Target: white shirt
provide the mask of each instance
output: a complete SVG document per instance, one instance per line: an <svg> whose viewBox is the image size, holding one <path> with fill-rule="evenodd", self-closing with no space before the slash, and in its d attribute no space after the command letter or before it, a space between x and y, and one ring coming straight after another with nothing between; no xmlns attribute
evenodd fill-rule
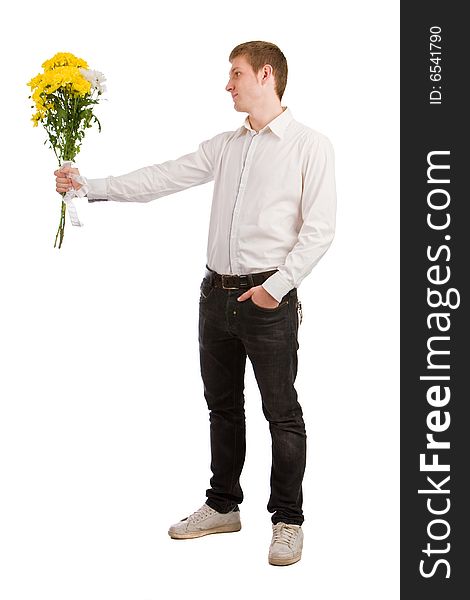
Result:
<svg viewBox="0 0 470 600"><path fill-rule="evenodd" d="M147 202L198 185L214 180L214 187L207 248L207 266L220 274L247 274L275 269L279 270L263 283L263 287L279 302L286 293L301 283L328 249L334 237L336 209L336 197L333 148L329 139L320 133L296 121L288 107L283 107L283 112L258 132L251 128L248 116L240 129L221 133L201 143L196 151L166 162L145 167L121 176L87 180L89 201L100 200Z"/></svg>

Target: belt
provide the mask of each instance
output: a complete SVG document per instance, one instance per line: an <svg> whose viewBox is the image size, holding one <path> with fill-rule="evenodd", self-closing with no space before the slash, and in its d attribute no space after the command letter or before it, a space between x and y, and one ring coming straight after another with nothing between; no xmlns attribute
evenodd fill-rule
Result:
<svg viewBox="0 0 470 600"><path fill-rule="evenodd" d="M206 266L205 276L210 282L213 287L217 287L228 290L233 289L246 289L260 285L273 274L277 272L277 269L268 271L244 275L220 274L210 269Z"/></svg>

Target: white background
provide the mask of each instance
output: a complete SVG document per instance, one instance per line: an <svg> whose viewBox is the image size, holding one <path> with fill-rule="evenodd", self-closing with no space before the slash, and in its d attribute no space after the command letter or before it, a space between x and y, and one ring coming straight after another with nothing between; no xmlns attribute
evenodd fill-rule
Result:
<svg viewBox="0 0 470 600"><path fill-rule="evenodd" d="M399 168L398 2L346 1L177 2L172 5L135 0L131 3L12 4L2 40L2 89L1 346L0 483L0 596L6 600L153 600L161 598L297 597L300 593L322 600L350 598L391 600L398 598L399 556L398 420ZM243 477L242 532L174 542L167 535L168 527L202 505L209 482L209 423L200 376L197 331L199 285L204 272L212 183L144 204L76 202L84 228L72 228L68 218L62 250L52 248L61 208L53 174L57 164L42 127L32 128L28 82L57 51L70 51L107 76L108 92L96 111L104 131L89 130L76 161L82 173L90 178L118 175L191 152L205 139L240 126L247 114L236 112L226 89L232 47L249 40L268 40L280 46L289 62L288 86L282 101L299 121L328 135L335 147L338 201L337 233L331 248L298 289L305 316L299 332L299 369L297 387L307 427L308 459L304 483L305 543L302 561L286 569L267 565L272 522L266 508L269 493L270 437L250 363L246 374L247 456Z"/></svg>

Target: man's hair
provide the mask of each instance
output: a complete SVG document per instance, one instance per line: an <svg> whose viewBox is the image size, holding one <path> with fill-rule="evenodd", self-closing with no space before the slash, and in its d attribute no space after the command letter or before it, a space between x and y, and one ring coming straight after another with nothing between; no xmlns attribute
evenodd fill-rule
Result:
<svg viewBox="0 0 470 600"><path fill-rule="evenodd" d="M231 52L229 58L229 63L238 56L243 56L251 66L256 75L265 64L271 64L275 81L275 91L280 101L286 88L288 71L287 61L283 53L275 44L263 41L250 41L237 45Z"/></svg>

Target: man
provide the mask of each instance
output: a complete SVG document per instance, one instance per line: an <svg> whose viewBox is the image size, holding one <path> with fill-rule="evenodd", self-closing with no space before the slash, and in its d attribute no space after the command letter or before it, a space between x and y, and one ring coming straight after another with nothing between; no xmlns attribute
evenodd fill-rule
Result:
<svg viewBox="0 0 470 600"><path fill-rule="evenodd" d="M267 507L271 514L273 534L268 556L271 565L285 565L297 562L301 557L303 539L302 482L305 468L306 436L302 412L294 385L297 371L298 329L301 312L296 289L329 247L334 236L336 204L333 150L328 138L295 120L289 108L280 104L287 80L287 61L278 47L268 42L254 41L237 45L228 57L231 67L226 89L232 96L235 110L249 114L239 129L222 133L201 143L197 151L158 165L149 166L121 176L86 180L88 201L104 200L145 202L214 180L214 188L208 240L206 272L200 287L199 314L200 365L205 397L210 413L211 467L212 475L205 505L168 529L171 538L194 538L213 533L238 531L241 527L239 505L243 499L240 478L245 458L244 376L247 355L251 361L261 394L263 412L269 424L272 441L271 493ZM77 169L65 168L56 172L58 193L81 186L70 177Z"/></svg>

